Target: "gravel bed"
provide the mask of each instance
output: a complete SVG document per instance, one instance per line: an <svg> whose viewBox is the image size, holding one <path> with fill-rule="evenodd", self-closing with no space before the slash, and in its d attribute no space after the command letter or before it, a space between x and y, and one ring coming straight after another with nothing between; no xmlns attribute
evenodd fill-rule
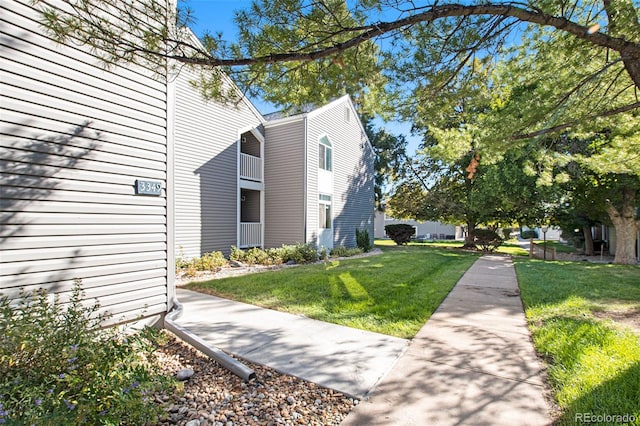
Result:
<svg viewBox="0 0 640 426"><path fill-rule="evenodd" d="M156 395L156 402L166 404L166 416L158 425L217 426L250 425L338 425L359 401L348 397L338 392L298 378L279 373L267 367L242 361L256 372L257 379L247 383L206 356L169 333L169 342L161 348L158 354L158 363L165 375L174 375L184 369L190 369L194 371L193 377L181 383L172 395Z"/></svg>

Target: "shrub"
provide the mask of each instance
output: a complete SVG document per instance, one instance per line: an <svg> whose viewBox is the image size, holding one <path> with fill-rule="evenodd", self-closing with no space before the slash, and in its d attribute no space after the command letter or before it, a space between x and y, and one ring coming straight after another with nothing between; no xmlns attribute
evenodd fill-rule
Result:
<svg viewBox="0 0 640 426"><path fill-rule="evenodd" d="M415 229L411 225L405 224L394 224L385 226L385 231L390 238L398 245L404 245L408 243L411 239L415 232Z"/></svg>
<svg viewBox="0 0 640 426"><path fill-rule="evenodd" d="M363 253L363 250L360 248L348 248L343 246L339 246L333 248L330 253L331 258L332 257L349 257Z"/></svg>
<svg viewBox="0 0 640 426"><path fill-rule="evenodd" d="M245 260L246 255L245 251L242 250L235 246L231 246L230 254L229 259L233 261L244 262Z"/></svg>
<svg viewBox="0 0 640 426"><path fill-rule="evenodd" d="M213 251L215 252L206 253L200 258L196 258L196 268L201 271L208 270L213 271L219 268L227 265L227 260L224 256L222 252L218 251Z"/></svg>
<svg viewBox="0 0 640 426"><path fill-rule="evenodd" d="M292 261L299 264L303 263L307 263L314 262L318 260L318 252L315 246L311 244L303 244L299 243L295 245L282 245L283 253L282 258L283 262Z"/></svg>
<svg viewBox="0 0 640 426"><path fill-rule="evenodd" d="M531 239L529 238L537 239L539 238L538 234L536 230L527 230L521 232L521 238L526 239Z"/></svg>
<svg viewBox="0 0 640 426"><path fill-rule="evenodd" d="M490 229L477 229L474 231L475 243L477 248L483 251L490 252L494 251L501 245L503 241L498 234L494 231Z"/></svg>
<svg viewBox="0 0 640 426"><path fill-rule="evenodd" d="M51 302L44 289L30 293L21 292L19 299L12 301L5 297L0 298L0 406L0 423L17 424L66 424L70 425L99 424L144 424L157 421L162 412L162 407L152 401L156 392L170 391L172 381L158 373L151 360L157 343L158 331L146 329L129 336L115 328L101 329L101 323L106 317L97 315L98 304L88 307L82 305L83 294L77 281L68 304L64 308L57 295Z"/></svg>
<svg viewBox="0 0 640 426"><path fill-rule="evenodd" d="M509 227L504 227L506 228L502 228L503 239L506 240L510 239L511 233L513 230L513 229Z"/></svg>
<svg viewBox="0 0 640 426"><path fill-rule="evenodd" d="M357 246L364 252L369 252L373 247L373 245L369 233L367 229L363 229L361 230L356 228L355 232L356 234L356 242Z"/></svg>
<svg viewBox="0 0 640 426"><path fill-rule="evenodd" d="M244 260L247 264L252 265L266 265L270 263L268 254L260 248L251 248L245 252Z"/></svg>

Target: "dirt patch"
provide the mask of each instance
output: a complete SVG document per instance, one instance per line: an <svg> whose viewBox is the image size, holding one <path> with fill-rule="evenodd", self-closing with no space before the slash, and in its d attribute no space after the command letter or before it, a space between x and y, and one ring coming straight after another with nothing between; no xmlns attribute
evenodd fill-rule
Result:
<svg viewBox="0 0 640 426"><path fill-rule="evenodd" d="M604 319L609 319L613 321L627 326L633 329L636 333L640 333L640 307L634 307L626 305L622 305L619 307L613 307L615 308L608 307L602 310L595 310L591 313L597 318Z"/></svg>

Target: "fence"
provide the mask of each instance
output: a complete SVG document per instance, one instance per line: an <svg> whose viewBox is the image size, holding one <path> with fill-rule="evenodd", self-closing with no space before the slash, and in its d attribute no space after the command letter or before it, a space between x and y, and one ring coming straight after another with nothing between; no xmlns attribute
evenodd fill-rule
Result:
<svg viewBox="0 0 640 426"><path fill-rule="evenodd" d="M543 244L537 244L533 242L533 238L530 241L529 257L532 258L551 260L556 260L557 256L556 249L555 247L549 247Z"/></svg>

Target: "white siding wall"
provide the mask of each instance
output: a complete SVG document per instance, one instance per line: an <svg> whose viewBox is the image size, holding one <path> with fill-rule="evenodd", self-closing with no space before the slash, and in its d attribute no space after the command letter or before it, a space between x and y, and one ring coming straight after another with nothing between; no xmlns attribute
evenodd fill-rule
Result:
<svg viewBox="0 0 640 426"><path fill-rule="evenodd" d="M352 247L356 246L355 229L367 229L372 239L374 234L374 190L373 181L374 177L373 152L363 133L358 117L352 109L348 98L344 97L326 107L309 114L307 142L309 155L308 160L309 167L308 176L308 222L307 237L309 241L313 241L318 228L318 200L317 181L318 159L318 138L325 133L332 143L333 155L333 185L332 208L334 236L334 246L343 246Z"/></svg>
<svg viewBox="0 0 640 426"><path fill-rule="evenodd" d="M260 126L263 118L245 100L236 106L205 101L198 90L189 83L197 78L197 74L184 68L176 81L175 162L175 198L176 214L175 241L177 255L187 258L199 256L206 252L219 251L228 254L231 246L237 244L238 172L238 142L241 132Z"/></svg>
<svg viewBox="0 0 640 426"><path fill-rule="evenodd" d="M278 247L284 244L305 243L304 201L304 163L305 159L304 146L304 119L300 116L299 119L287 121L274 125L267 123L265 129L265 248Z"/></svg>
<svg viewBox="0 0 640 426"><path fill-rule="evenodd" d="M0 207L0 292L14 297L21 289L45 288L66 298L75 278L80 278L87 297L98 297L102 306L114 314L114 320L126 320L166 312L168 283L167 264L167 199L165 190L160 197L135 195L134 182L139 178L157 180L166 188L167 166L167 91L164 83L144 72L118 68L105 71L94 57L81 48L58 45L42 35L38 22L40 16L28 0L11 0L0 3L0 30L2 34L0 54Z"/></svg>

